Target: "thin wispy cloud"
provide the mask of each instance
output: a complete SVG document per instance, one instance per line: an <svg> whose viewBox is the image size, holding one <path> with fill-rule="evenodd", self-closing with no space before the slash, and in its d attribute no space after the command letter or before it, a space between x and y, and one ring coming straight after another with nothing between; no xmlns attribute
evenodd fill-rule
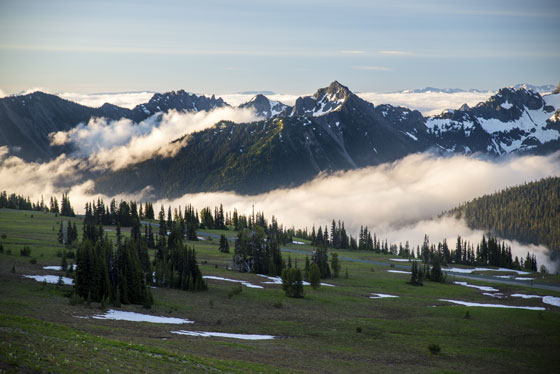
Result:
<svg viewBox="0 0 560 374"><path fill-rule="evenodd" d="M284 49L278 48L270 49L256 48L214 49L174 48L129 47L118 46L76 45L71 45L23 44L19 45L7 44L0 44L0 50L4 50L8 51L13 50L55 52L72 52L95 53L124 54L172 55L189 56L266 56L273 57L277 56L298 57L332 57L338 54L330 50L296 49Z"/></svg>
<svg viewBox="0 0 560 374"><path fill-rule="evenodd" d="M338 53L349 55L361 55L366 54L366 51L362 50L342 50Z"/></svg>
<svg viewBox="0 0 560 374"><path fill-rule="evenodd" d="M383 66L367 65L363 65L359 66L353 66L352 68L356 70L369 71L391 71L394 69L387 67Z"/></svg>
<svg viewBox="0 0 560 374"><path fill-rule="evenodd" d="M383 55L402 56L410 56L415 55L411 52L398 50L382 50L378 52Z"/></svg>

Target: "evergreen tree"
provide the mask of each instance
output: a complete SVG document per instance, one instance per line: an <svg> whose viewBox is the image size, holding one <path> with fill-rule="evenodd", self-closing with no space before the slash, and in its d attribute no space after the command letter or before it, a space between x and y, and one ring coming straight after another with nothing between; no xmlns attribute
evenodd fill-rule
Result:
<svg viewBox="0 0 560 374"><path fill-rule="evenodd" d="M332 253L331 258L331 267L333 274L333 278L338 278L341 267L341 266L338 259L338 254L336 253Z"/></svg>
<svg viewBox="0 0 560 374"><path fill-rule="evenodd" d="M420 269L418 267L417 261L413 261L412 263L411 270L411 278L409 283L412 285L417 286L421 286L423 285L422 280L422 273Z"/></svg>
<svg viewBox="0 0 560 374"><path fill-rule="evenodd" d="M309 282L314 289L316 289L321 286L320 285L320 279L321 275L320 270L317 264L313 263L310 267L308 272L308 276Z"/></svg>
<svg viewBox="0 0 560 374"><path fill-rule="evenodd" d="M229 244L227 239L225 235L221 233L219 245L219 250L224 253L228 253L230 252L229 248Z"/></svg>
<svg viewBox="0 0 560 374"><path fill-rule="evenodd" d="M303 282L301 272L299 269L292 268L290 269L287 268L282 271L282 287L285 292L286 296L296 298L301 298L304 296L303 287Z"/></svg>

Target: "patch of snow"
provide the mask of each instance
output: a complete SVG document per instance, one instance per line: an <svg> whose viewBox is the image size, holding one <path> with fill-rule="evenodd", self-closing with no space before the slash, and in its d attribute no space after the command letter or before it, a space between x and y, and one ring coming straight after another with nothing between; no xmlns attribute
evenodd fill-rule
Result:
<svg viewBox="0 0 560 374"><path fill-rule="evenodd" d="M388 270L386 271L392 273L407 274L411 274L411 272L409 271L393 270Z"/></svg>
<svg viewBox="0 0 560 374"><path fill-rule="evenodd" d="M372 299L387 298L398 298L399 296L392 295L379 293L371 293L372 296L368 297Z"/></svg>
<svg viewBox="0 0 560 374"><path fill-rule="evenodd" d="M560 297L546 296L544 296L542 300L543 303L551 305L558 307L560 307Z"/></svg>
<svg viewBox="0 0 560 374"><path fill-rule="evenodd" d="M304 245L306 243L299 241L292 241L292 244L300 245Z"/></svg>
<svg viewBox="0 0 560 374"><path fill-rule="evenodd" d="M62 267L60 266L44 266L43 269L48 270L62 271ZM76 264L73 264L72 266L72 270L76 270Z"/></svg>
<svg viewBox="0 0 560 374"><path fill-rule="evenodd" d="M546 104L554 107L556 111L557 110L560 109L560 94L551 94L549 95L544 95L543 98Z"/></svg>
<svg viewBox="0 0 560 374"><path fill-rule="evenodd" d="M467 273L469 274L478 271L484 271L505 272L514 272L520 275L526 275L531 273L529 272L513 269L499 268L495 269L478 267L474 268L462 268L452 267L450 268L443 268L442 270L449 272L463 273Z"/></svg>
<svg viewBox="0 0 560 374"><path fill-rule="evenodd" d="M118 311L110 309L104 314L91 316L95 319L120 320L138 322L163 323L161 324L191 324L195 322L193 321L179 318L171 317L156 316L138 313L134 312Z"/></svg>
<svg viewBox="0 0 560 374"><path fill-rule="evenodd" d="M281 277L273 277L261 274L257 274L257 276L258 276L269 279L269 281L264 281L261 283L266 284L276 284L281 285L282 281ZM336 286L331 284L325 283L320 283L321 286L333 287L337 287ZM304 286L308 286L311 284L310 283L306 281L302 281Z"/></svg>
<svg viewBox="0 0 560 374"><path fill-rule="evenodd" d="M464 286L478 289L483 291L492 292L498 292L499 290L492 287L486 286L481 286L470 284L469 284L466 282L464 282L454 281L453 284L461 285Z"/></svg>
<svg viewBox="0 0 560 374"><path fill-rule="evenodd" d="M560 297L548 296L531 295L525 294L511 294L512 297L519 297L524 299L541 298L543 303L551 305L558 307L560 307Z"/></svg>
<svg viewBox="0 0 560 374"><path fill-rule="evenodd" d="M504 275L497 275L499 276L495 276L493 277L507 279L512 279L513 277L514 276Z"/></svg>
<svg viewBox="0 0 560 374"><path fill-rule="evenodd" d="M416 141L418 141L418 138L412 134L408 132L405 132L405 134L409 136L411 138Z"/></svg>
<svg viewBox="0 0 560 374"><path fill-rule="evenodd" d="M527 277L515 277L515 280L520 280L524 281L529 280L533 280L533 278Z"/></svg>
<svg viewBox="0 0 560 374"><path fill-rule="evenodd" d="M207 240L207 238L206 237L198 236L197 235L197 239L203 241Z"/></svg>
<svg viewBox="0 0 560 374"><path fill-rule="evenodd" d="M60 277L59 276L51 275L23 275L23 277L28 278L34 279L38 282L45 282L51 284L58 284L59 279ZM73 279L65 277L62 277L62 283L65 285L73 285Z"/></svg>
<svg viewBox="0 0 560 374"><path fill-rule="evenodd" d="M492 297L501 299L502 298L505 296L501 293L485 293L487 292L483 293L483 295Z"/></svg>
<svg viewBox="0 0 560 374"><path fill-rule="evenodd" d="M263 282L261 283L268 284L282 284L282 279L279 277L274 277L268 276L261 274L257 274L257 276L258 276L269 279L270 281Z"/></svg>
<svg viewBox="0 0 560 374"><path fill-rule="evenodd" d="M259 285L256 285L246 281L230 279L216 276L203 276L203 279L209 279L225 281L229 282L240 283L245 286L251 288L258 288L260 289L265 288Z"/></svg>
<svg viewBox="0 0 560 374"><path fill-rule="evenodd" d="M491 304L477 303L445 299L440 299L438 300L465 306L478 307L502 308L515 309L537 310L541 311L546 309L543 307L518 306L512 306L500 304Z"/></svg>
<svg viewBox="0 0 560 374"><path fill-rule="evenodd" d="M415 259L404 259L400 258L402 259L390 259L390 261L400 262L404 262L415 261Z"/></svg>
<svg viewBox="0 0 560 374"><path fill-rule="evenodd" d="M519 297L525 299L537 298L541 298L544 296L534 295L523 294L519 294L515 293L517 294L512 294L509 296L514 297Z"/></svg>
<svg viewBox="0 0 560 374"><path fill-rule="evenodd" d="M509 109L514 106L512 105L514 104L509 103L506 99L506 102L502 103L500 106L505 109Z"/></svg>
<svg viewBox="0 0 560 374"><path fill-rule="evenodd" d="M221 337L237 339L248 340L267 340L274 339L277 337L270 335L244 334L224 333L217 332L192 331L181 330L177 331L171 331L171 333L182 335L194 336L203 337Z"/></svg>

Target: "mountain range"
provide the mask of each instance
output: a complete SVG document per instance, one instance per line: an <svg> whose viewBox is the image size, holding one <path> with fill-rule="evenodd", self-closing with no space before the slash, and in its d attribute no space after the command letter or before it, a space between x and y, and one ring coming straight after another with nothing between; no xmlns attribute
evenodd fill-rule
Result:
<svg viewBox="0 0 560 374"><path fill-rule="evenodd" d="M450 88L443 88L443 89L431 87L426 87L421 89L405 90L394 92L395 93L419 94L420 93L445 93L449 94L470 92L475 93L491 93L491 90L470 89ZM549 93L553 92L557 87L553 85L541 85L539 86L526 83L522 83L508 87L517 90L522 88L543 94Z"/></svg>
<svg viewBox="0 0 560 374"><path fill-rule="evenodd" d="M262 117L261 121L240 124L223 121L205 130L178 137L173 143L179 149L170 157L155 155L149 159L116 171L106 172L96 180L97 191L109 194L139 191L150 185L156 197L174 197L191 192L230 190L240 193L255 194L277 188L297 186L323 173L360 168L396 160L409 154L429 150L446 154L462 153L467 154L478 153L498 157L511 153L544 153L560 150L560 94L544 95L524 87L505 87L487 100L471 108L465 104L457 110L448 110L436 116L425 117L418 111L387 104L375 105L360 98L343 85L335 81L327 87L319 89L314 95L298 98L293 106L270 100L261 93L239 107L252 109ZM111 119L128 118L137 123L158 113L172 110L192 112L207 111L229 105L219 98L193 95L182 90L155 95L146 103L127 110L107 103L98 108L90 108L40 92L0 99L0 145L7 145L13 153L27 160L48 160L70 149L50 146L48 133L66 131L92 117L105 117Z"/></svg>

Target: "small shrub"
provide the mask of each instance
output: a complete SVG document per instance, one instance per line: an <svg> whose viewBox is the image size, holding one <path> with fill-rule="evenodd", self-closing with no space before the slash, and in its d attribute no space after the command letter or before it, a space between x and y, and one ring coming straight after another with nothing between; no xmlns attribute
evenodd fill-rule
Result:
<svg viewBox="0 0 560 374"><path fill-rule="evenodd" d="M31 260L30 258L30 264L37 264L37 259L36 258L32 258Z"/></svg>
<svg viewBox="0 0 560 374"><path fill-rule="evenodd" d="M282 309L283 307L283 303L281 302L277 302L273 304L273 308L274 307L278 309Z"/></svg>
<svg viewBox="0 0 560 374"><path fill-rule="evenodd" d="M216 325L221 325L222 324L222 320L220 319L219 318L216 322Z"/></svg>
<svg viewBox="0 0 560 374"><path fill-rule="evenodd" d="M346 267L345 275L345 279L349 279L348 267L347 269Z"/></svg>
<svg viewBox="0 0 560 374"><path fill-rule="evenodd" d="M29 257L31 253L31 248L28 246L24 246L20 251L20 255L25 257Z"/></svg>
<svg viewBox="0 0 560 374"><path fill-rule="evenodd" d="M57 257L61 257L63 256L63 252L62 250L58 250L56 254Z"/></svg>
<svg viewBox="0 0 560 374"><path fill-rule="evenodd" d="M361 333L362 331L362 327L358 326L357 328L356 326L356 331L357 333Z"/></svg>
<svg viewBox="0 0 560 374"><path fill-rule="evenodd" d="M7 236L4 232L1 236L2 239L6 239L7 237Z"/></svg>
<svg viewBox="0 0 560 374"><path fill-rule="evenodd" d="M69 300L69 304L73 306L81 303L82 301L80 297L75 293L73 292L70 297Z"/></svg>
<svg viewBox="0 0 560 374"><path fill-rule="evenodd" d="M12 273L15 273L16 271L14 263L11 270Z"/></svg>
<svg viewBox="0 0 560 374"><path fill-rule="evenodd" d="M468 310L465 314L464 318L466 319L470 319L471 317L469 312Z"/></svg>
<svg viewBox="0 0 560 374"><path fill-rule="evenodd" d="M239 285L232 287L232 289L233 295L237 295L241 293L242 291L242 286L240 285Z"/></svg>
<svg viewBox="0 0 560 374"><path fill-rule="evenodd" d="M428 347L428 348L433 355L436 355L440 353L441 349L439 345L437 344L430 344Z"/></svg>

